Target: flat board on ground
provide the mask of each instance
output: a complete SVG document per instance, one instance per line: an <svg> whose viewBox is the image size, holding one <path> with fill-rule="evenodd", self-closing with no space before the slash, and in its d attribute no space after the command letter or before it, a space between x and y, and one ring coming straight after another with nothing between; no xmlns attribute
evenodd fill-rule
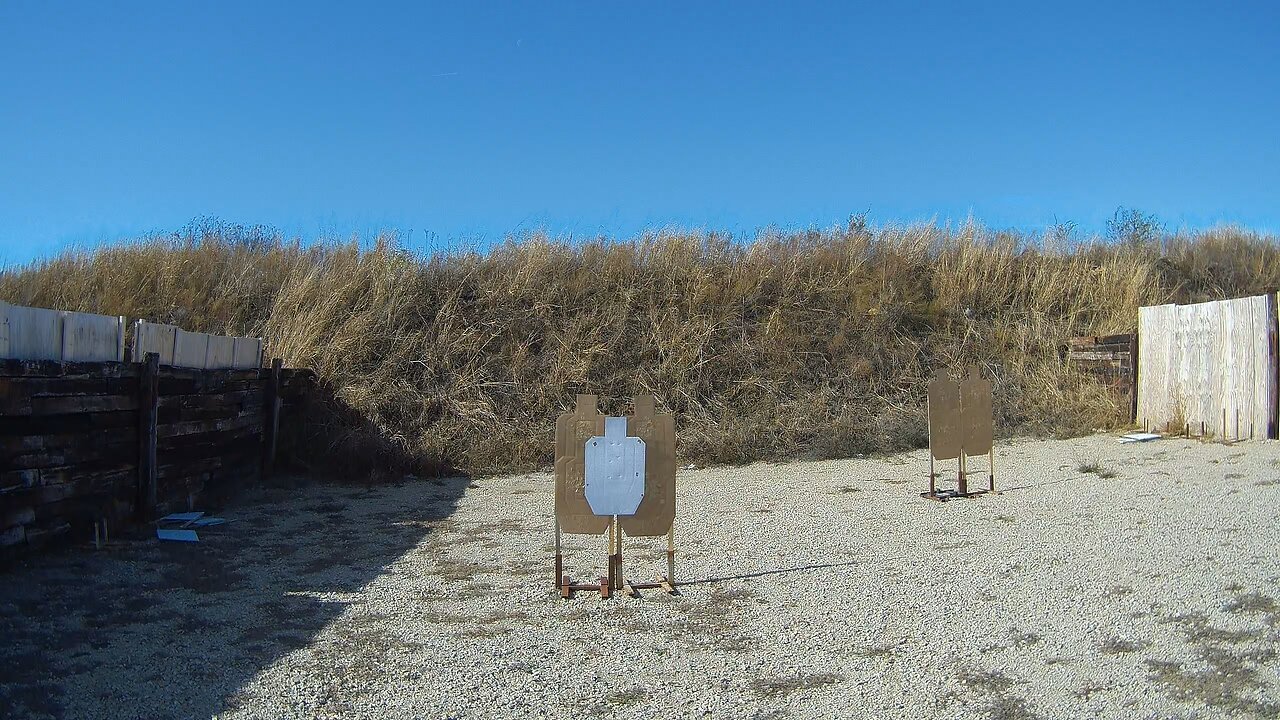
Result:
<svg viewBox="0 0 1280 720"><path fill-rule="evenodd" d="M7 570L0 588L0 717L387 717L1033 718L1272 717L1280 710L1280 556L1280 442L1254 442L1228 447L1175 439L1123 445L1104 434L1084 439L996 445L1001 495L939 503L922 500L927 451L867 459L714 468L680 473L681 503L676 529L682 596L602 599L588 592L562 602L552 588L552 478L547 474L374 487L319 485L257 491L217 514L231 522L200 532L200 544L123 542L101 552L81 549L49 555ZM604 538L573 536L566 541L566 571L585 579L604 572ZM628 543L627 570L648 578L665 570L665 538Z"/></svg>

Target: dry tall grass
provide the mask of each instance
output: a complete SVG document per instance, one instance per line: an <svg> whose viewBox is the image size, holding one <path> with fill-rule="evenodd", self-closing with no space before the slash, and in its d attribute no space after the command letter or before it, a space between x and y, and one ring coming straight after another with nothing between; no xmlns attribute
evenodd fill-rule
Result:
<svg viewBox="0 0 1280 720"><path fill-rule="evenodd" d="M532 468L550 463L554 417L581 391L600 394L606 411L623 412L633 392L653 392L677 415L682 457L700 462L733 462L800 455L836 456L920 446L926 441L922 383L934 367L979 362L995 380L997 423L1004 433L1069 433L1124 423L1125 409L1106 389L1066 368L1057 351L1069 336L1133 330L1138 305L1224 298L1280 288L1280 251L1275 238L1234 229L1115 242L1072 242L992 232L977 226L870 229L857 219L843 230L766 234L749 244L716 235L659 233L624 242L565 243L537 235L484 253L461 253L424 259L383 238L372 250L345 244L311 248L262 237L247 243L218 229L67 255L0 273L0 297L14 303L142 317L202 331L261 334L288 365L312 367L382 436L371 443L349 427L330 435L333 452L398 445L417 457L479 472Z"/></svg>

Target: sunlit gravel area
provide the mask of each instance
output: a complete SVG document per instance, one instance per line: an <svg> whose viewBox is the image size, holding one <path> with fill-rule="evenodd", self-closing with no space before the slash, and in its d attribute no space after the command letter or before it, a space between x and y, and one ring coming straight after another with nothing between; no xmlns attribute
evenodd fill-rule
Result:
<svg viewBox="0 0 1280 720"><path fill-rule="evenodd" d="M373 487L305 483L254 491L219 513L231 521L186 546L139 538L57 552L5 570L0 595L0 717L447 718L521 717L904 718L1189 718L1280 717L1280 442L1252 442L1226 446L1173 438L1124 446L1109 434L1064 441L1017 440L996 447L997 493L942 503L922 499L928 465L924 450L890 457L681 470L678 476L677 597L655 590L605 600L587 591L563 601L553 588L551 475L421 481ZM583 581L604 573L605 538L567 537L566 572ZM665 572L664 540L635 539L625 549L628 575L643 581Z"/></svg>

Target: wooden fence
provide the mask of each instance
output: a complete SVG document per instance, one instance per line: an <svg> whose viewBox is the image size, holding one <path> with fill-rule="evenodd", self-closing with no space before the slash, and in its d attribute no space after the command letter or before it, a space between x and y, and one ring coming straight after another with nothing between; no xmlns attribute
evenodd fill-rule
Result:
<svg viewBox="0 0 1280 720"><path fill-rule="evenodd" d="M175 326L138 320L134 326L133 358L144 358L148 352L158 354L161 365L200 369L246 369L262 367L263 341L258 338L224 336L185 331Z"/></svg>
<svg viewBox="0 0 1280 720"><path fill-rule="evenodd" d="M0 302L0 359L47 360L69 362L90 362L123 361L125 345L125 319L121 317L19 306Z"/></svg>
<svg viewBox="0 0 1280 720"><path fill-rule="evenodd" d="M1138 376L1136 359L1138 354L1138 335L1133 333L1105 336L1088 336L1071 338L1069 346L1065 348L1066 358L1075 369L1093 377L1112 387L1126 401L1131 421L1137 417L1137 388Z"/></svg>
<svg viewBox="0 0 1280 720"><path fill-rule="evenodd" d="M1179 306L1165 305L1139 309L1138 422L1146 427L1210 435L1224 439L1277 437L1277 319L1275 295L1260 296Z"/></svg>
<svg viewBox="0 0 1280 720"><path fill-rule="evenodd" d="M162 366L154 353L140 362L69 363L49 361L0 360L0 546L8 555L58 536L91 538L94 523L107 518L116 526L177 510L188 510L205 499L255 481L272 471L281 406L300 397L315 377L310 371L282 369L278 360L271 367L248 370L197 370Z"/></svg>

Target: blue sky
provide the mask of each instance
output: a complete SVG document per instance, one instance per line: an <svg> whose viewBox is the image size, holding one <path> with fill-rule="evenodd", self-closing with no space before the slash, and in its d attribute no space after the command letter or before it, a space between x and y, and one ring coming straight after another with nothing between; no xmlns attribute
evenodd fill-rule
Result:
<svg viewBox="0 0 1280 720"><path fill-rule="evenodd" d="M1066 219L1096 231L1120 204L1157 214L1170 228L1235 223L1280 232L1280 11L1278 3L510 3L57 3L4 0L0 13L0 261L17 262L78 246L178 229L197 215L271 226L303 238L367 236L384 229L481 243L537 228L580 236L676 226L749 233L762 226L827 227L865 210L874 223L975 218L990 226L1035 229Z"/></svg>

